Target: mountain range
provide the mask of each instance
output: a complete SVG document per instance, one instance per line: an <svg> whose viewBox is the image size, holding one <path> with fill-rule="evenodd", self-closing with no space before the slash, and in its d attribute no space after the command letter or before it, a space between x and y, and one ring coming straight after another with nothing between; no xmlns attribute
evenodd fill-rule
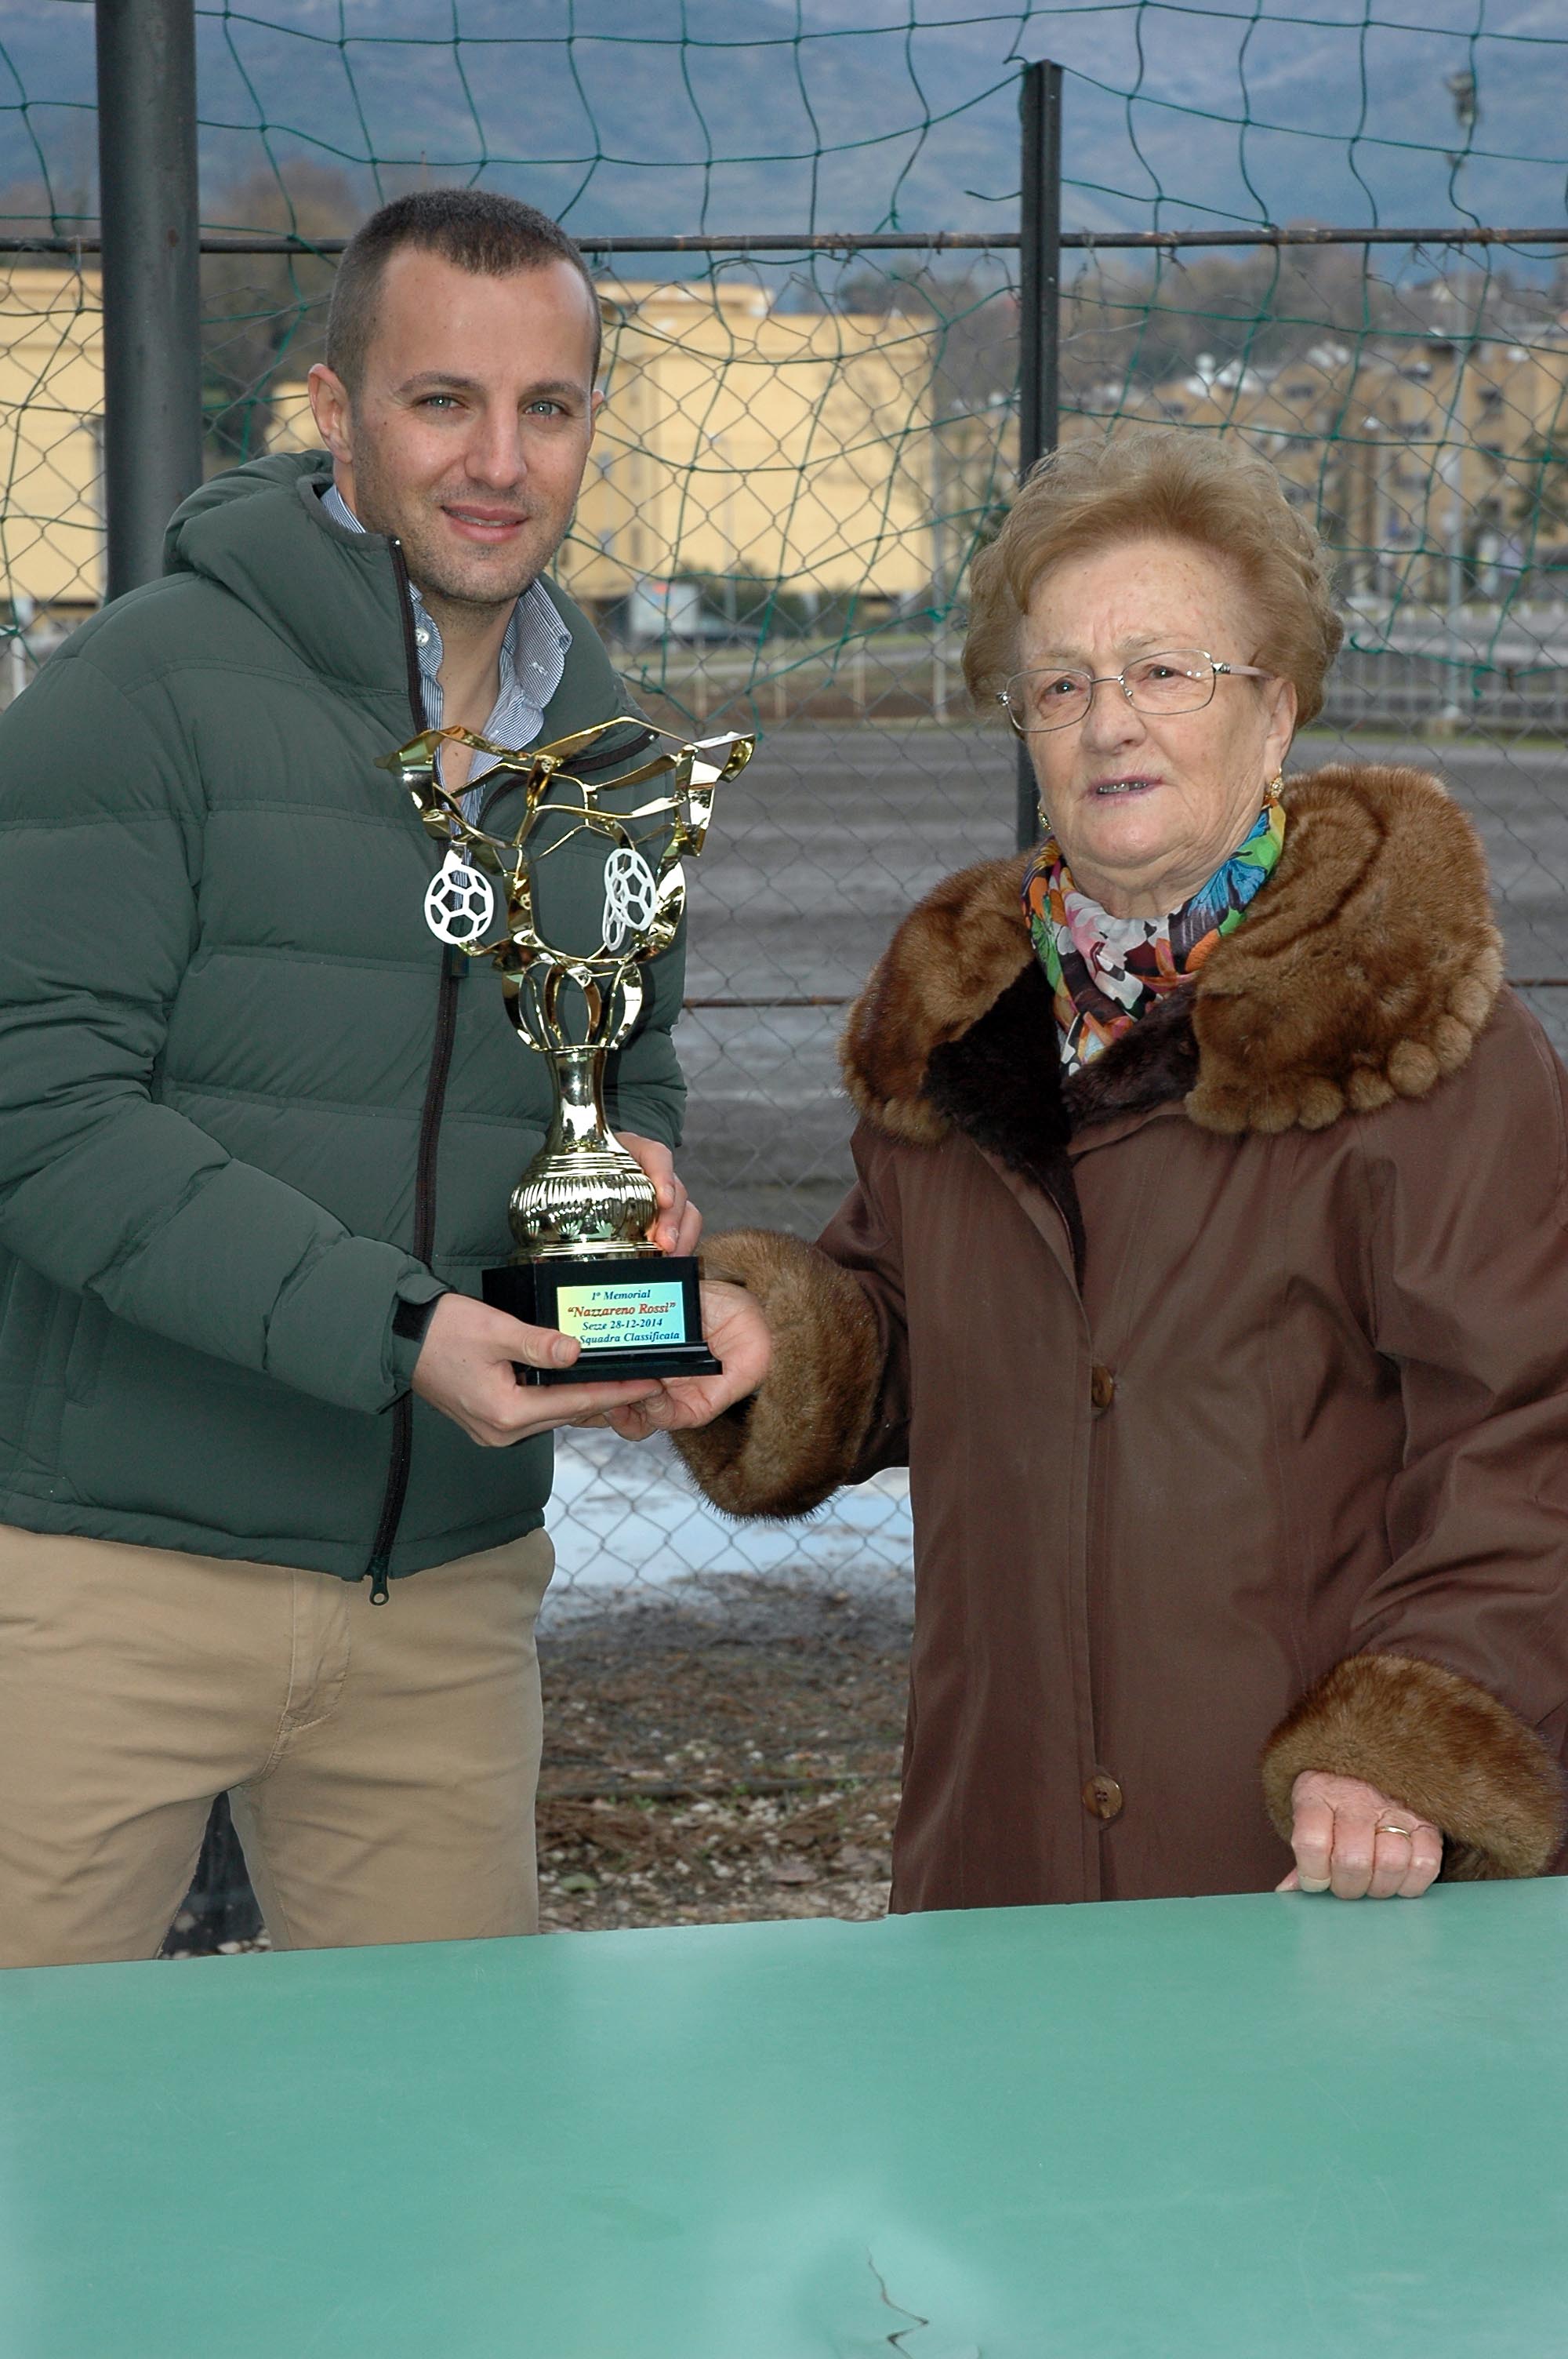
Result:
<svg viewBox="0 0 1568 2359"><path fill-rule="evenodd" d="M342 168L363 202L418 178L481 179L562 214L579 233L1011 228L1017 223L1019 61L1051 55L1065 66L1064 225L1087 230L1276 221L1563 223L1568 166L1568 24L1561 0L1318 0L1211 6L1157 0L1009 8L982 0L255 0L247 11L198 10L204 211L211 221L233 217L224 193L273 160L307 158ZM24 184L47 165L57 196L92 206L92 10L81 0L0 0L0 180ZM1464 75L1474 76L1477 117L1463 125Z"/></svg>

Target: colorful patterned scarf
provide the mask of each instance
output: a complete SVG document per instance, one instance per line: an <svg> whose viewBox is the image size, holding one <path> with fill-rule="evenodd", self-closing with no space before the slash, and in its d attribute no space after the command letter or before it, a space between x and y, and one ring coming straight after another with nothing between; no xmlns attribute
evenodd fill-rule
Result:
<svg viewBox="0 0 1568 2359"><path fill-rule="evenodd" d="M1285 810L1272 791L1245 841L1204 887L1170 916L1152 919L1112 918L1076 888L1054 837L1048 837L1031 862L1024 879L1023 906L1034 949L1051 985L1065 1072L1075 1072L1128 1030L1153 1000L1171 992L1199 967L1219 940L1240 926L1249 904L1279 862L1285 829Z"/></svg>

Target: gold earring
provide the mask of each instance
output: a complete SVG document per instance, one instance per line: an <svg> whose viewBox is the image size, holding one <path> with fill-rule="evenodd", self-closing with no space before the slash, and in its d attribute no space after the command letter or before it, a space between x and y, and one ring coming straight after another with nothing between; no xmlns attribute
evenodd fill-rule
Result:
<svg viewBox="0 0 1568 2359"><path fill-rule="evenodd" d="M1277 772L1265 787L1265 805L1280 801L1284 784L1282 769Z"/></svg>

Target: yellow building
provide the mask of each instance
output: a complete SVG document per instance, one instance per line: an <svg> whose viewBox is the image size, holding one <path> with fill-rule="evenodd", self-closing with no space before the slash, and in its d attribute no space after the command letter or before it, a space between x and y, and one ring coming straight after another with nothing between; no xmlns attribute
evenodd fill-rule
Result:
<svg viewBox="0 0 1568 2359"><path fill-rule="evenodd" d="M862 314L782 312L758 287L701 281L603 286L607 327L602 381L606 397L571 536L557 567L574 596L600 604L618 601L648 579L701 575L887 603L925 594L941 560L934 548L933 512L946 488L941 436L932 433L933 338L920 322ZM276 388L270 449L309 448L316 441L302 386Z"/></svg>
<svg viewBox="0 0 1568 2359"><path fill-rule="evenodd" d="M0 274L0 614L27 625L40 612L70 620L97 605L103 594L104 544L102 479L103 390L101 294L97 269L13 260Z"/></svg>
<svg viewBox="0 0 1568 2359"><path fill-rule="evenodd" d="M600 601L620 596L647 571L745 577L832 595L857 592L887 601L921 592L932 575L931 341L917 323L855 314L781 312L757 287L701 281L607 287L606 401L564 570L573 593Z"/></svg>

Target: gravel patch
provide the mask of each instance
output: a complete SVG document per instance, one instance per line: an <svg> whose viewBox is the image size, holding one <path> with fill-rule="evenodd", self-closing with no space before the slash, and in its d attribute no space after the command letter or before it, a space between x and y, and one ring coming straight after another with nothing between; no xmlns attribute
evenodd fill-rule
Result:
<svg viewBox="0 0 1568 2359"><path fill-rule="evenodd" d="M574 1616L540 1635L546 1734L538 1815L542 1927L557 1930L824 1916L865 1919L885 1912L903 1722L909 1622L903 1585L830 1590L818 1582L734 1578L702 1582Z"/></svg>

